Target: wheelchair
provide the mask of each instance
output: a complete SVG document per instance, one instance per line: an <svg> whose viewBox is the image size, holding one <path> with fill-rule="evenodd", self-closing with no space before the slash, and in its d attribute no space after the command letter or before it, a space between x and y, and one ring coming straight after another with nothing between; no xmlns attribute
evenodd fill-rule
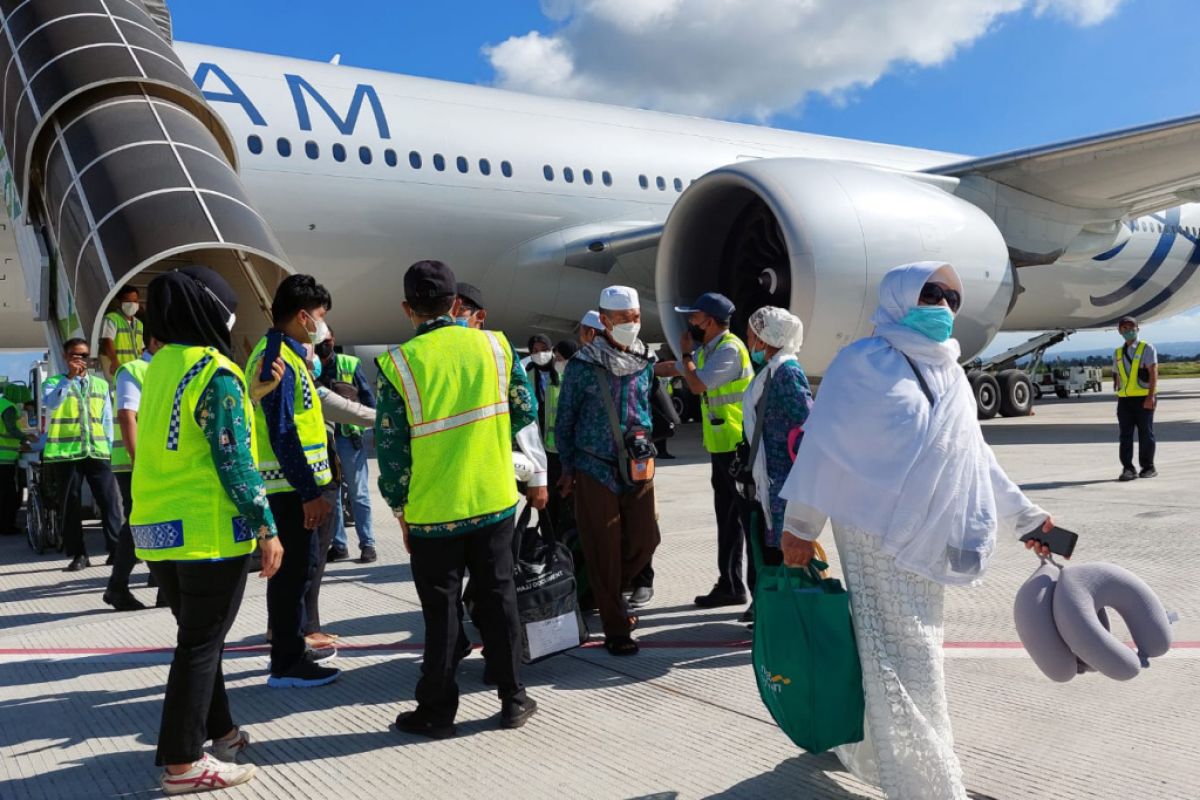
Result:
<svg viewBox="0 0 1200 800"><path fill-rule="evenodd" d="M50 470L43 465L38 452L22 453L19 463L25 469L27 497L27 516L26 521L27 539L30 547L36 554L41 555L48 551L56 551L62 549L62 536L58 495L53 484Z"/></svg>

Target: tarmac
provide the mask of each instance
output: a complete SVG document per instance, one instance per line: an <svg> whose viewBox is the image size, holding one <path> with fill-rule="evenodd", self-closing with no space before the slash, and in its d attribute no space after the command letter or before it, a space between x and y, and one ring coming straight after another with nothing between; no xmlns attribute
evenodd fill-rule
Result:
<svg viewBox="0 0 1200 800"><path fill-rule="evenodd" d="M253 737L246 759L260 766L254 782L222 795L233 798L747 798L880 798L881 793L843 772L835 756L803 754L777 729L758 698L740 608L701 611L691 604L715 579L715 540L708 467L693 424L669 448L681 458L660 464L657 488L663 538L656 560L655 598L640 620L641 655L619 659L592 645L526 668L524 678L541 711L520 731L498 730L498 700L481 682L482 658L474 653L462 668L459 737L437 743L402 735L390 727L397 713L411 707L423 633L420 612L398 528L376 494L373 516L381 559L370 566L345 561L330 565L322 591L326 630L342 635L339 682L313 690L276 690L266 687L265 582L252 575L224 662L235 718ZM1112 561L1136 571L1179 616L1173 651L1126 684L1092 674L1059 685L1042 676L1019 645L1010 613L1014 594L1038 562L1015 541L1003 540L983 586L948 591L946 610L946 672L958 754L975 798L1200 798L1200 590L1197 586L1196 489L1200 482L1200 380L1164 381L1157 421L1159 478L1119 485L1113 393L1039 403L1034 417L985 422L987 436L1010 475L1061 524L1082 533L1075 561ZM174 628L168 610L114 613L100 599L107 576L99 531L87 533L94 568L66 574L61 554L34 555L21 538L0 539L0 799L159 797L154 750ZM135 594L152 604L141 565L134 572Z"/></svg>

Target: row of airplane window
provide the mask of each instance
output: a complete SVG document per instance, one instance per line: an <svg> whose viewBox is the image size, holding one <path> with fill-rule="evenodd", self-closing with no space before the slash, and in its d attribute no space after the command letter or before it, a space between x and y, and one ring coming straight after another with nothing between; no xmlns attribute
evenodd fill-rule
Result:
<svg viewBox="0 0 1200 800"><path fill-rule="evenodd" d="M1195 236L1200 236L1200 227L1194 226L1170 225L1165 226L1160 223L1141 221L1133 223L1139 231L1146 232L1157 232L1178 233L1189 234Z"/></svg>
<svg viewBox="0 0 1200 800"><path fill-rule="evenodd" d="M264 142L259 135L250 135L246 141L250 154L259 155L264 152ZM276 150L280 157L290 158L293 152L291 140L281 136L276 142ZM339 142L330 146L330 152L335 161L342 163L348 159L347 148ZM304 153L311 161L320 158L320 145L311 140L304 143ZM360 146L357 153L359 161L366 166L374 161L374 152L368 146ZM388 148L383 151L383 162L390 167L396 167L400 160L395 150ZM422 154L412 150L408 155L408 162L412 169L419 170L423 165ZM454 162L459 173L468 174L471 168L471 162L464 156L458 156ZM432 167L438 171L445 171L447 166L446 158L441 153L432 155ZM480 174L487 176L492 175L492 164L487 158L478 160L477 168ZM597 178L591 169L582 169L579 174L582 183L591 186ZM560 171L561 179L567 183L574 183L577 175L572 167L565 167ZM500 173L506 178L513 177L513 167L509 161L500 161ZM547 182L553 182L557 176L554 167L548 164L543 167L543 174ZM600 182L607 187L613 186L613 175L606 170L600 173ZM659 191L666 191L668 184L664 177L660 176L654 180ZM637 179L642 190L650 188L650 179L644 174ZM682 192L684 185L681 179L675 178L672 183L676 192Z"/></svg>

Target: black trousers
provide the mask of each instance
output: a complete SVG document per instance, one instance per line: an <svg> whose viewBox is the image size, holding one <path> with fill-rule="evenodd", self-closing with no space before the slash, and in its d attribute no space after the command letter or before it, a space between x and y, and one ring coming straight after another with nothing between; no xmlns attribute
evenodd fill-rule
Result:
<svg viewBox="0 0 1200 800"><path fill-rule="evenodd" d="M335 482L331 484L334 488L325 492L324 496L335 509L335 513L331 514L324 525L317 529L315 538L316 544L313 554L314 561L311 581L305 597L305 619L303 630L305 635L319 632L321 628L319 605L320 590L327 563L328 554L337 530L338 521L336 517L338 494L341 488L341 482Z"/></svg>
<svg viewBox="0 0 1200 800"><path fill-rule="evenodd" d="M20 502L18 475L20 471L18 464L0 464L0 535L18 534L16 523Z"/></svg>
<svg viewBox="0 0 1200 800"><path fill-rule="evenodd" d="M221 661L226 637L240 607L246 583L249 558L242 557L218 561L172 561L150 562L149 566L177 622L177 642L166 688L156 759L157 766L191 763L201 758L203 742L225 736L234 726L226 693Z"/></svg>
<svg viewBox="0 0 1200 800"><path fill-rule="evenodd" d="M314 574L317 558L317 538L315 529L305 528L303 505L299 493L293 491L269 495L269 503L276 522L279 537L284 553L280 569L269 579L267 588L268 626L271 631L271 673L277 677L287 673L303 655L305 650L304 629L306 622L305 599Z"/></svg>
<svg viewBox="0 0 1200 800"><path fill-rule="evenodd" d="M129 521L132 511L131 480L132 482L132 472L119 472L114 474L119 489L124 511L124 520L119 532L114 564L106 590L116 594L128 593L130 575L136 563L136 554Z"/></svg>
<svg viewBox="0 0 1200 800"><path fill-rule="evenodd" d="M61 493L59 498L62 524L64 551L68 557L87 556L86 548L83 537L81 509L81 496L82 482L86 480L99 507L106 548L109 553L116 553L118 546L120 529L124 521L119 490L108 460L88 458L74 461L54 462L55 484Z"/></svg>
<svg viewBox="0 0 1200 800"><path fill-rule="evenodd" d="M1138 452L1140 465L1144 470L1155 466L1156 441L1153 426L1154 410L1144 408L1145 397L1119 397L1117 403L1117 415L1119 426L1119 455L1123 468L1132 470L1134 451L1133 437L1136 428L1138 439Z"/></svg>
<svg viewBox="0 0 1200 800"><path fill-rule="evenodd" d="M458 609L465 569L470 569L474 606L473 619L482 636L489 669L503 703L523 703L527 697L519 676L521 652L520 631L513 571L512 541L515 519L509 518L467 534L442 537L410 537L413 580L421 603L425 627L424 659L416 693L418 707L440 724L452 722L457 712L459 695L456 679L458 660L456 655L461 623Z"/></svg>
<svg viewBox="0 0 1200 800"><path fill-rule="evenodd" d="M717 526L718 591L744 595L753 590L755 573L747 532L749 528L747 508L729 471L735 453L711 453L712 473L711 477ZM747 565L743 579L743 564Z"/></svg>

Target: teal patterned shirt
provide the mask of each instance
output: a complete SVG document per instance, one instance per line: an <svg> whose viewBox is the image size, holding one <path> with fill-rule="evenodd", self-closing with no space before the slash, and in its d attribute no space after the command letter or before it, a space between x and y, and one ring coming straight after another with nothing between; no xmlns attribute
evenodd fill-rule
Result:
<svg viewBox="0 0 1200 800"><path fill-rule="evenodd" d="M253 448L250 423L245 414L243 385L238 378L226 371L220 370L211 379L195 412L195 418L209 443L220 481L239 513L260 538L276 537L277 529L267 498L265 486L253 460Z"/></svg>
<svg viewBox="0 0 1200 800"><path fill-rule="evenodd" d="M412 472L411 434L403 397L381 374L377 386L377 412L375 429L379 468L378 488L393 511L402 510L407 502ZM512 365L508 395L511 428L514 434L537 421L537 404L526 373L508 344ZM434 538L466 534L500 521L516 513L514 507L502 511L478 517L432 525L409 525L410 536ZM455 323L451 317L443 316L418 326L416 336Z"/></svg>

